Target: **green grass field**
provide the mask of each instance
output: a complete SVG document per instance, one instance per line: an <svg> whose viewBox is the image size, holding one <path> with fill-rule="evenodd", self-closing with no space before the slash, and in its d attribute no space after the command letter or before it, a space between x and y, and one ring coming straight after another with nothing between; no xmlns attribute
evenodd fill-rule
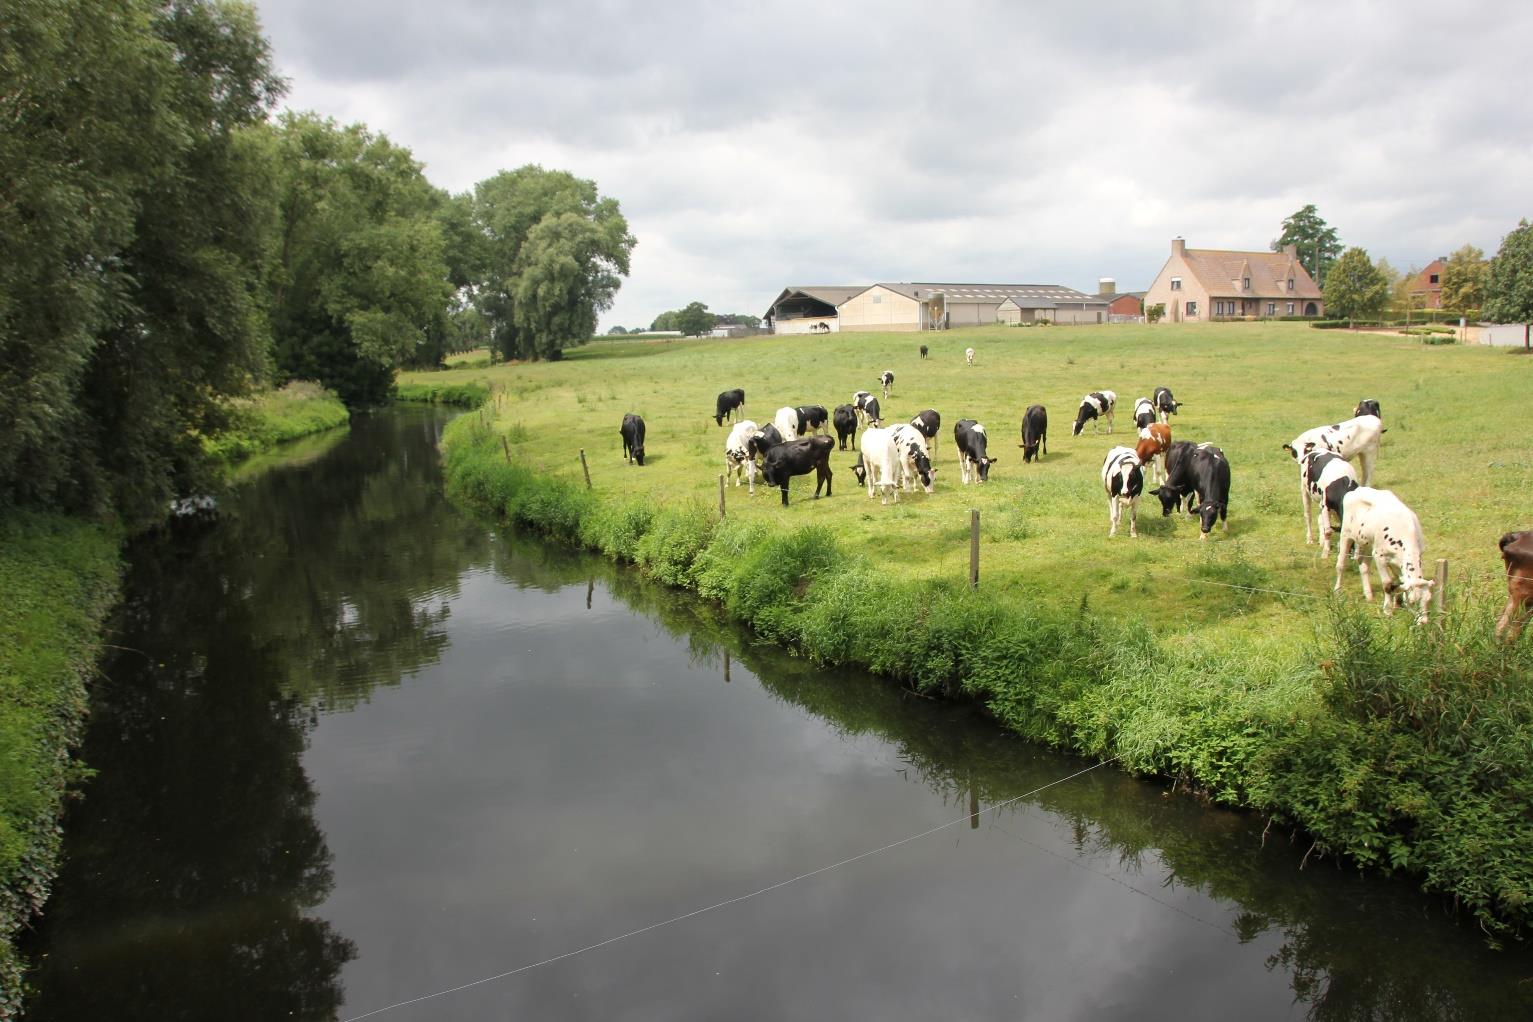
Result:
<svg viewBox="0 0 1533 1022"><path fill-rule="evenodd" d="M1373 484L1396 491L1422 518L1429 560L1449 558L1451 600L1473 595L1487 607L1505 598L1496 541L1505 530L1533 526L1533 450L1517 413L1533 362L1488 349L1425 345L1413 337L1314 330L1301 323L1239 323L1218 325L989 328L930 334L856 334L735 340L605 341L571 351L563 362L459 369L443 374L406 374L401 383L480 380L495 390L494 427L507 437L513 456L551 475L580 479L579 448L585 448L596 491L652 495L656 503L715 505L725 436L711 418L717 391L741 386L749 418L766 423L781 405L846 403L858 388L878 392L877 373L890 368L897 378L883 415L897 423L930 406L942 414L935 493L905 495L897 508L869 500L850 471L855 452L834 454L835 497L812 501L813 476L795 479L788 509L760 485L754 498L730 486L728 512L791 526L828 523L846 544L895 576L963 578L967 570L969 508L982 512L981 588L1044 601L1086 602L1099 614L1149 618L1162 633L1231 630L1257 640L1309 632L1308 614L1329 592L1335 566L1305 544L1295 463L1280 447L1306 428L1346 418L1362 396L1380 400L1387 428ZM1108 515L1098 476L1108 448L1133 441L1132 404L1161 384L1172 388L1185 407L1171 422L1175 438L1214 442L1227 452L1233 475L1229 531L1201 544L1195 519L1162 517L1155 497L1141 500L1138 538L1107 538ZM960 485L950 428L964 416L986 424L997 464L985 486ZM1069 434L1081 395L1105 387L1119 395L1115 432ZM1018 446L1021 413L1034 402L1050 410L1048 456L1024 466ZM624 465L617 426L627 410L642 414L648 427L644 468ZM1362 599L1356 574L1349 569L1343 584L1351 599ZM965 365L963 348L976 348L976 366Z"/></svg>

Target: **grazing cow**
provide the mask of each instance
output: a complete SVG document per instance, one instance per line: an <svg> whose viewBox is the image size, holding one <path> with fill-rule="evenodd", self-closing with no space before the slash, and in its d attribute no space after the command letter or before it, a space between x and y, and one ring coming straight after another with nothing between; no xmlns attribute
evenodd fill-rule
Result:
<svg viewBox="0 0 1533 1022"><path fill-rule="evenodd" d="M832 418L834 428L838 438L839 449L847 450L847 441L854 436L858 422L857 408L850 404L842 404L835 408Z"/></svg>
<svg viewBox="0 0 1533 1022"><path fill-rule="evenodd" d="M936 438L940 427L941 416L935 409L928 409L921 412L911 420L910 425L916 429L928 440L931 450L934 451Z"/></svg>
<svg viewBox="0 0 1533 1022"><path fill-rule="evenodd" d="M875 427L881 425L881 410L877 398L869 396L863 405L863 414L866 421Z"/></svg>
<svg viewBox="0 0 1533 1022"><path fill-rule="evenodd" d="M797 408L787 407L778 408L773 420L773 423L785 442L797 440L800 420Z"/></svg>
<svg viewBox="0 0 1533 1022"><path fill-rule="evenodd" d="M1149 398L1141 397L1136 399L1133 416L1136 429L1140 431L1141 437L1145 436L1144 430L1152 423L1157 421L1155 406Z"/></svg>
<svg viewBox="0 0 1533 1022"><path fill-rule="evenodd" d="M1333 528L1330 521L1333 513L1340 522L1343 496L1360 485L1355 470L1349 462L1332 452L1320 450L1308 453L1301 463L1301 482L1304 494L1304 514L1306 530L1306 545L1314 542L1310 521L1312 499L1320 502L1316 515L1316 524L1322 536L1322 556L1328 555Z"/></svg>
<svg viewBox="0 0 1533 1022"><path fill-rule="evenodd" d="M766 455L771 449L784 442L784 438L773 424L769 423L763 426L747 439L747 451L753 459L763 463Z"/></svg>
<svg viewBox="0 0 1533 1022"><path fill-rule="evenodd" d="M1210 444L1202 443L1193 451L1191 470L1195 502L1189 502L1188 513L1198 515L1200 519L1200 539L1206 541L1215 521L1221 521L1224 532L1228 531L1227 514L1230 485L1230 466L1222 450Z"/></svg>
<svg viewBox="0 0 1533 1022"><path fill-rule="evenodd" d="M866 414L866 405L868 401L872 399L872 394L867 391L856 391L853 396L853 404L860 420L865 421L867 417Z"/></svg>
<svg viewBox="0 0 1533 1022"><path fill-rule="evenodd" d="M759 430L757 424L749 420L742 420L734 425L725 443L724 452L726 464L726 476L734 475L734 486L740 485L742 475L747 480L750 492L754 494L754 482L756 467L750 442Z"/></svg>
<svg viewBox="0 0 1533 1022"><path fill-rule="evenodd" d="M826 498L831 496L832 472L829 465L830 454L835 447L835 441L827 436L813 436L777 444L768 451L763 461L762 476L766 485L780 487L783 507L788 505L788 488L791 477L806 474L813 469L816 473L816 487L814 499L818 499L823 486Z"/></svg>
<svg viewBox="0 0 1533 1022"><path fill-rule="evenodd" d="M875 494L875 489L882 492L882 504L888 505L891 491L896 504L899 498L900 464L892 430L873 427L865 430L859 440L860 454L858 465L852 470L857 474L860 483L865 484L870 500Z"/></svg>
<svg viewBox="0 0 1533 1022"><path fill-rule="evenodd" d="M921 359L926 359L928 356L928 346L923 344L919 346L919 354Z"/></svg>
<svg viewBox="0 0 1533 1022"><path fill-rule="evenodd" d="M1026 410L1021 426L1022 441L1020 445L1024 451L1024 464L1036 458L1040 459L1046 451L1047 415L1045 406L1034 404Z"/></svg>
<svg viewBox="0 0 1533 1022"><path fill-rule="evenodd" d="M895 446L900 480L905 489L914 490L917 480L927 494L932 493L935 471L931 465L925 436L910 425L902 424L893 427L889 430Z"/></svg>
<svg viewBox="0 0 1533 1022"><path fill-rule="evenodd" d="M1533 530L1506 533L1498 542L1508 576L1508 602L1496 628L1496 634L1515 643L1533 610Z"/></svg>
<svg viewBox="0 0 1533 1022"><path fill-rule="evenodd" d="M966 364L970 366L974 365L975 355L975 350L971 347L967 347L965 351Z"/></svg>
<svg viewBox="0 0 1533 1022"><path fill-rule="evenodd" d="M1164 461L1166 452L1172 443L1171 430L1168 425L1161 423L1151 423L1140 431L1140 439L1136 445L1135 452L1141 463L1151 466L1152 482L1159 482L1166 469Z"/></svg>
<svg viewBox="0 0 1533 1022"><path fill-rule="evenodd" d="M795 409L798 417L798 435L803 436L813 433L828 435L827 426L829 414L823 406L800 406Z"/></svg>
<svg viewBox="0 0 1533 1022"><path fill-rule="evenodd" d="M1370 415L1381 418L1381 410L1379 401L1372 399L1362 399L1357 404L1354 411L1354 416Z"/></svg>
<svg viewBox="0 0 1533 1022"><path fill-rule="evenodd" d="M717 425L721 427L726 418L734 418L735 410L743 408L745 401L745 392L740 388L719 393L716 399L716 409L715 420Z"/></svg>
<svg viewBox="0 0 1533 1022"><path fill-rule="evenodd" d="M962 484L967 485L972 474L976 483L987 483L990 466L997 461L987 456L988 435L984 426L973 419L962 419L955 426L954 434L959 460Z"/></svg>
<svg viewBox="0 0 1533 1022"><path fill-rule="evenodd" d="M1134 451L1126 447L1118 446L1109 451L1102 468L1102 482L1109 501L1110 525L1109 539L1115 536L1121 517L1123 506L1127 504L1130 514L1130 538L1137 538L1137 504L1143 488L1143 472Z"/></svg>
<svg viewBox="0 0 1533 1022"><path fill-rule="evenodd" d="M880 374L880 382L882 386L883 395L884 399L888 400L894 380L894 375L892 371L886 370Z"/></svg>
<svg viewBox="0 0 1533 1022"><path fill-rule="evenodd" d="M1085 395L1082 400L1072 432L1073 437L1081 435L1086 422L1098 419L1099 415L1107 421L1109 434L1111 434L1116 397L1115 393L1109 390L1103 390ZM1095 433L1099 427L1095 422L1093 428Z"/></svg>
<svg viewBox="0 0 1533 1022"><path fill-rule="evenodd" d="M644 460L645 423L640 416L634 413L625 413L620 429L623 446L625 461L637 462L638 466L643 466Z"/></svg>
<svg viewBox="0 0 1533 1022"><path fill-rule="evenodd" d="M1360 486L1344 495L1334 590L1340 592L1345 562L1355 545L1359 553L1359 568L1365 599L1371 601L1372 593L1367 564L1361 553L1370 551L1384 589L1383 611L1388 614L1402 602L1413 605L1417 624L1426 624L1433 582L1422 575L1424 540L1418 517L1391 491Z"/></svg>
<svg viewBox="0 0 1533 1022"><path fill-rule="evenodd" d="M1169 516L1173 510L1181 511L1183 498L1191 496L1195 488L1192 467L1193 457L1199 445L1189 441L1173 441L1168 447L1163 457L1166 480L1150 493L1160 498L1163 516Z"/></svg>
<svg viewBox="0 0 1533 1022"><path fill-rule="evenodd" d="M1157 411L1161 423L1168 423L1169 416L1177 413L1182 403L1175 400L1170 389L1165 387L1157 387L1154 391L1152 400Z"/></svg>
<svg viewBox="0 0 1533 1022"><path fill-rule="evenodd" d="M1358 460L1361 468L1362 485L1369 486L1383 430L1381 419L1375 415L1363 415L1332 425L1313 428L1302 433L1290 444L1282 446L1298 463L1312 450L1327 450L1349 461Z"/></svg>

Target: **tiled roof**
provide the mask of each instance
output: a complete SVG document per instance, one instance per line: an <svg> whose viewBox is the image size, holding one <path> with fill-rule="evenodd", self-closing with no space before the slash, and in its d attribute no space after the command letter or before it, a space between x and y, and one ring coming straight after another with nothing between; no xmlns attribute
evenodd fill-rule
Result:
<svg viewBox="0 0 1533 1022"><path fill-rule="evenodd" d="M1060 303L1075 303L1106 304L1105 300L1097 296L1089 295L1061 285L1039 284L928 283L886 283L877 285L912 298L925 299L940 291L948 304L979 304L998 303L1010 297L1022 308L1050 308Z"/></svg>
<svg viewBox="0 0 1533 1022"><path fill-rule="evenodd" d="M1285 252L1251 252L1196 249L1185 249L1184 256L1187 266L1211 296L1257 298L1320 299L1322 293L1299 262ZM1287 283L1290 267L1295 281L1294 291L1288 291ZM1248 272L1251 279L1251 288L1243 288L1242 279Z"/></svg>

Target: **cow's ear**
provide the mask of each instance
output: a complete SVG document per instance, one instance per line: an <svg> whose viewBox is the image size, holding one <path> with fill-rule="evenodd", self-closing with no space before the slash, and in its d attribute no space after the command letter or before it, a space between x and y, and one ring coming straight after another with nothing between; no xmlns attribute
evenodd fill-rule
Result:
<svg viewBox="0 0 1533 1022"><path fill-rule="evenodd" d="M1150 491L1150 494L1154 496L1159 496L1161 492L1161 487L1156 487Z"/></svg>
<svg viewBox="0 0 1533 1022"><path fill-rule="evenodd" d="M994 457L989 457L987 460L989 464L994 464L998 463L999 459Z"/></svg>
<svg viewBox="0 0 1533 1022"><path fill-rule="evenodd" d="M1292 456L1296 458L1298 457L1296 450L1292 445L1288 444L1282 445L1282 449L1287 452Z"/></svg>

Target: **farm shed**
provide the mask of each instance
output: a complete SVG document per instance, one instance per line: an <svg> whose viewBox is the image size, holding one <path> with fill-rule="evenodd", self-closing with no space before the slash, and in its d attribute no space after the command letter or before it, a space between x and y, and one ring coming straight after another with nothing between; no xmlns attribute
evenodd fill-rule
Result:
<svg viewBox="0 0 1533 1022"><path fill-rule="evenodd" d="M777 333L812 332L800 322L808 317L818 323L829 323L832 330L920 331L993 324L1000 320L1000 311L1008 302L1021 323L1041 319L1067 323L1097 323L1106 321L1106 300L1057 285L935 283L888 282L853 288L787 288L765 316ZM819 305L806 306L800 298L812 291L818 295ZM828 300L841 290L850 293L831 307Z"/></svg>

